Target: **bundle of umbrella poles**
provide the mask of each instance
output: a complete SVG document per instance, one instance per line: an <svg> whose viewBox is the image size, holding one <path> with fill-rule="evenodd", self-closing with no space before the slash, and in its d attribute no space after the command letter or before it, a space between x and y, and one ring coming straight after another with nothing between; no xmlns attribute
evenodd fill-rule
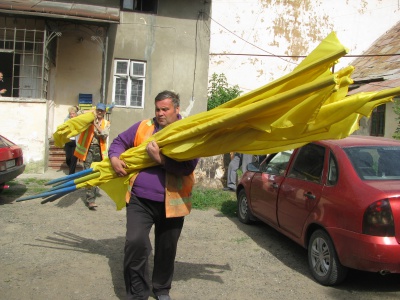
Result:
<svg viewBox="0 0 400 300"><path fill-rule="evenodd" d="M20 201L42 198L47 201L56 199L80 188L98 186L107 193L119 209L125 208L125 194L129 187L129 179L143 169L155 165L146 152L146 145L152 141L156 141L164 155L176 160L181 161L233 152L262 155L296 148L313 141L345 138L359 128L359 121L363 116L369 117L376 106L392 101L393 97L400 94L400 86L374 92L348 94L349 85L353 83L351 76L354 70L353 66L346 67L336 72L332 72L332 68L348 51L332 32L290 73L268 84L225 103L209 111L202 112L172 123L140 145L127 150L119 157L126 162L128 175L124 177L118 177L114 171L108 158L92 164L90 169L49 181L50 189L42 193L18 199ZM72 137L86 130L94 120L94 113L86 113L69 120L59 126L53 136L56 146L61 147Z"/></svg>

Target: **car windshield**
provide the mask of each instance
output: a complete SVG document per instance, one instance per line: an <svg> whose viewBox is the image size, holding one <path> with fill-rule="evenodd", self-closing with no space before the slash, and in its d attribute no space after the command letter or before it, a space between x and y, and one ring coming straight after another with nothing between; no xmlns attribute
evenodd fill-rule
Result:
<svg viewBox="0 0 400 300"><path fill-rule="evenodd" d="M363 147L357 147L345 148L344 150L350 159L356 171L361 179L366 180L400 180L400 147L392 146L380 146L376 147L368 146Z"/></svg>

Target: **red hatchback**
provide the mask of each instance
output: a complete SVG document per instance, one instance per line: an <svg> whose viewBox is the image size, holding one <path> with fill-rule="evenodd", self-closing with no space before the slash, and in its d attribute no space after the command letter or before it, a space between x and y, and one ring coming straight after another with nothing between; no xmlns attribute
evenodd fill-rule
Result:
<svg viewBox="0 0 400 300"><path fill-rule="evenodd" d="M12 180L24 172L25 166L23 163L23 152L21 148L6 138L0 135L0 193L4 189L5 183Z"/></svg>
<svg viewBox="0 0 400 300"><path fill-rule="evenodd" d="M400 273L400 142L396 140L372 137L352 136L344 139L314 142L297 149L270 155L259 165L253 163L248 165L248 170L243 176L237 188L238 214L240 222L247 223L258 219L271 226L308 250L308 261L311 272L318 283L325 285L337 285L345 279L348 268L385 274L390 273Z"/></svg>

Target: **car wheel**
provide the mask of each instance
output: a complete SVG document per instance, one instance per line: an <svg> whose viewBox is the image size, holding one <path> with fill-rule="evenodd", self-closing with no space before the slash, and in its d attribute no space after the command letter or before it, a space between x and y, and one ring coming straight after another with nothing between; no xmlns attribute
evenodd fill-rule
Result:
<svg viewBox="0 0 400 300"><path fill-rule="evenodd" d="M238 205L237 210L237 214L239 221L245 224L249 224L253 221L253 217L249 209L248 204L247 197L244 189L243 189L239 191L237 198L237 203Z"/></svg>
<svg viewBox="0 0 400 300"><path fill-rule="evenodd" d="M3 192L5 184L6 183L0 183L0 193Z"/></svg>
<svg viewBox="0 0 400 300"><path fill-rule="evenodd" d="M313 276L316 280L319 283L327 286L336 285L342 282L345 278L347 274L348 269L342 265L338 259L332 240L326 232L322 230L316 230L311 236L308 246L308 260L309 266Z"/></svg>

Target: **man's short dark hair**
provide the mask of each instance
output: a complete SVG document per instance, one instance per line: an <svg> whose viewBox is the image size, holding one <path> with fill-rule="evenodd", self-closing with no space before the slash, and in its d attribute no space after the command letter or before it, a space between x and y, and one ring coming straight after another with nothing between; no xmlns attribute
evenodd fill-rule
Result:
<svg viewBox="0 0 400 300"><path fill-rule="evenodd" d="M155 102L157 102L168 98L172 99L173 104L175 108L180 107L180 97L178 93L175 93L171 91L166 90L161 92L155 97Z"/></svg>

